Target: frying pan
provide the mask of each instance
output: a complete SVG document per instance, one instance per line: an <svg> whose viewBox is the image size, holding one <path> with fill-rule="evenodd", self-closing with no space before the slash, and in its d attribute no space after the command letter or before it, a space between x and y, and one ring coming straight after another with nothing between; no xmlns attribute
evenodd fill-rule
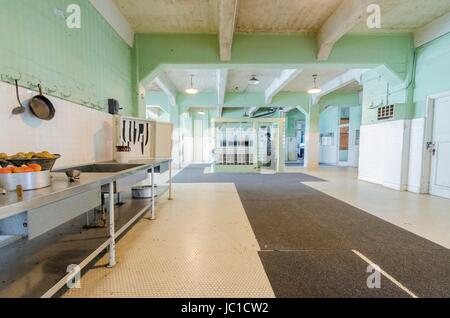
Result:
<svg viewBox="0 0 450 318"><path fill-rule="evenodd" d="M39 92L39 94L35 96L30 100L29 107L31 111L36 117L41 119L44 120L50 120L54 118L55 114L55 109L51 101L42 94L42 88L40 84L38 84Z"/></svg>

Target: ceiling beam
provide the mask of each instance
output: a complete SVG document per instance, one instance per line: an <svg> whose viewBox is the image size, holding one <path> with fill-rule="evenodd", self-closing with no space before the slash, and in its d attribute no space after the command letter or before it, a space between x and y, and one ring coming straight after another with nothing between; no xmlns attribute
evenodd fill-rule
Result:
<svg viewBox="0 0 450 318"><path fill-rule="evenodd" d="M154 79L154 83L166 94L169 99L169 103L173 106L177 104L176 99L177 92L176 88L169 78L164 74L166 73L161 73Z"/></svg>
<svg viewBox="0 0 450 318"><path fill-rule="evenodd" d="M318 104L321 98L341 88L342 88L355 81L361 84L361 78L364 73L368 71L368 69L353 69L344 73L329 81L321 86L322 91L320 93L312 95L313 104Z"/></svg>
<svg viewBox="0 0 450 318"><path fill-rule="evenodd" d="M112 0L89 0L92 5L104 18L123 40L131 47L133 47L134 41L134 31L129 23Z"/></svg>
<svg viewBox="0 0 450 318"><path fill-rule="evenodd" d="M344 0L341 4L327 20L322 26L317 34L318 52L317 60L324 61L328 59L335 43L343 36L363 20L367 12L368 4L368 0Z"/></svg>
<svg viewBox="0 0 450 318"><path fill-rule="evenodd" d="M238 7L238 0L219 0L219 33L220 55L220 61L231 61L231 50L232 46L233 38L236 22Z"/></svg>
<svg viewBox="0 0 450 318"><path fill-rule="evenodd" d="M272 101L273 97L277 94L291 81L299 75L302 71L303 70L293 69L289 69L287 70L283 70L280 76L273 81L270 86L266 89L265 94L265 103L268 105L272 103Z"/></svg>
<svg viewBox="0 0 450 318"><path fill-rule="evenodd" d="M421 46L437 38L450 32L450 12L415 31L414 35L415 45L416 48Z"/></svg>
<svg viewBox="0 0 450 318"><path fill-rule="evenodd" d="M217 89L218 103L219 105L223 105L225 101L225 95L226 91L228 74L228 70L226 69L220 69L216 71L217 77Z"/></svg>

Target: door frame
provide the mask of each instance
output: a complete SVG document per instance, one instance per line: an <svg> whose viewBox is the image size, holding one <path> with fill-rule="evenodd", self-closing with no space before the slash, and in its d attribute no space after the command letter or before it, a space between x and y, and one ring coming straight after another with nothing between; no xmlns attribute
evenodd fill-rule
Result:
<svg viewBox="0 0 450 318"><path fill-rule="evenodd" d="M425 114L425 121L423 146L422 169L422 189L424 193L430 194L431 189L432 173L432 156L431 152L427 148L427 143L433 141L435 106L435 100L443 98L450 97L450 91L445 91L440 93L427 96L427 100Z"/></svg>

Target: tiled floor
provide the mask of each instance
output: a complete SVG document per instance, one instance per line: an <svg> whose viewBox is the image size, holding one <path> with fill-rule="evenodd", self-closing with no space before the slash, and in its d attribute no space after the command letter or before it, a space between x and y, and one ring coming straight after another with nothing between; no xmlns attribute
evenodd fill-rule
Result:
<svg viewBox="0 0 450 318"><path fill-rule="evenodd" d="M163 198L158 205L158 218L154 222L143 218L117 245L117 253L118 263L114 269L108 269L103 266L108 262L106 256L98 262L95 267L82 277L81 289L71 289L63 297L243 297L274 297L273 292L257 252L259 248L236 190L234 184L176 184L174 191L175 200L169 201Z"/></svg>
<svg viewBox="0 0 450 318"><path fill-rule="evenodd" d="M163 198L158 205L158 219L154 221L143 219L117 244L118 264L113 270L104 267L107 263L106 257L100 260L82 279L82 288L68 291L63 297L273 297L274 294L258 254L259 247L246 215L234 184L227 183L217 184L174 184L175 200L170 202ZM327 180L329 182L310 182L309 186L444 246L450 249L450 200L435 197L395 191L357 180L356 169L324 167L317 169L295 168L287 168L288 171L307 173Z"/></svg>

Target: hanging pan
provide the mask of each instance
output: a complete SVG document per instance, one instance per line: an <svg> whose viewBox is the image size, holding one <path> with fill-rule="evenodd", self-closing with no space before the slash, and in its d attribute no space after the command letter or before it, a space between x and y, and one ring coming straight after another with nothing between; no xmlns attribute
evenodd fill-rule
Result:
<svg viewBox="0 0 450 318"><path fill-rule="evenodd" d="M50 120L54 118L55 114L55 109L51 101L42 94L42 88L40 84L38 84L39 91L39 95L34 96L30 101L29 106L31 111L36 117L41 119L44 120Z"/></svg>

